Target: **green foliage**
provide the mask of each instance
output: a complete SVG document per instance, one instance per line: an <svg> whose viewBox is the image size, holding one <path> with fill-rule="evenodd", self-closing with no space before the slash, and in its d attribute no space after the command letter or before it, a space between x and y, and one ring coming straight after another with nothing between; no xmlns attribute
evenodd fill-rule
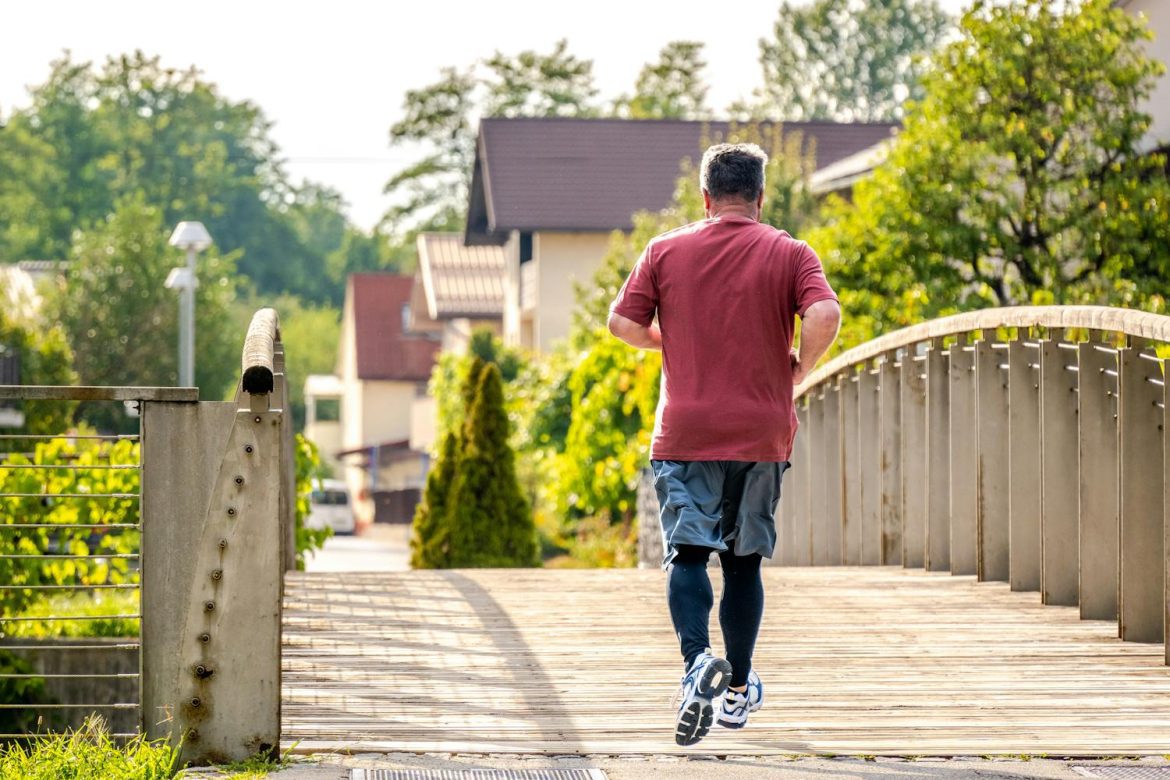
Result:
<svg viewBox="0 0 1170 780"><path fill-rule="evenodd" d="M692 120L709 118L710 112L706 105L707 86L702 75L707 64L702 55L703 43L695 41L672 41L661 50L658 61L644 66L638 76L633 96L619 98L614 107L617 115L634 119L683 119Z"/></svg>
<svg viewBox="0 0 1170 780"><path fill-rule="evenodd" d="M305 523L311 511L311 496L315 482L319 482L322 477L321 464L318 449L314 443L298 433L295 437L294 447L296 498L295 518L296 566L298 570L304 570L306 555L322 548L327 540L334 534L331 527L316 529L307 527Z"/></svg>
<svg viewBox="0 0 1170 780"><path fill-rule="evenodd" d="M479 328L472 333L467 356L448 351L440 353L429 382L428 389L430 396L436 399L437 415L437 440L441 440L447 432L459 433L462 429L465 417L474 399L475 383L468 381L474 358L497 365L505 382L510 383L520 374L526 364L524 358L517 349L508 347L488 328Z"/></svg>
<svg viewBox="0 0 1170 780"><path fill-rule="evenodd" d="M26 745L16 741L0 748L0 780L166 780L175 776L180 767L180 749L165 740L149 741L139 735L122 745L114 741L100 716L93 716L78 730L61 734L48 734Z"/></svg>
<svg viewBox="0 0 1170 780"><path fill-rule="evenodd" d="M925 69L921 57L930 53L948 31L951 21L935 0L815 0L811 4L797 6L786 0L781 6L772 37L760 40L760 60L763 70L764 86L757 106L749 110L752 115L798 120L881 121L900 117L903 100L920 95L919 81Z"/></svg>
<svg viewBox="0 0 1170 780"><path fill-rule="evenodd" d="M412 544L412 564L417 567L438 568L537 566L538 544L531 511L517 481L513 452L508 442L509 426L504 403L503 384L498 366L473 357L467 375L464 396L472 399L458 442L452 434L444 436L442 453L428 480L426 496L416 514Z"/></svg>
<svg viewBox="0 0 1170 780"><path fill-rule="evenodd" d="M32 675L36 670L25 660L5 649L0 648L0 704L26 705L26 708L0 709L0 733L13 734L29 733L36 729L39 715L49 710L34 709L31 705L49 703L50 699L47 694L44 679L40 677L17 677L12 675ZM0 751L0 778L4 777L2 767L3 755Z"/></svg>
<svg viewBox="0 0 1170 780"><path fill-rule="evenodd" d="M543 117L573 117L590 116L595 112L590 103L598 92L593 84L592 61L580 59L569 53L567 39L561 39L555 44L552 52L545 55L530 49L513 56L507 56L499 52L484 62L488 73L484 83L487 89L485 113L491 116L514 117L532 116Z"/></svg>
<svg viewBox="0 0 1170 780"><path fill-rule="evenodd" d="M64 259L69 253L74 231L105 220L120 199L135 197L161 211L161 222L169 228L183 219L204 221L223 254L239 254L239 267L264 294L285 291L315 300L340 301L340 286L326 274L325 258L342 247L347 231L338 194L316 185L292 186L279 163L279 150L270 137L270 123L255 104L227 100L193 68L178 70L163 66L159 59L138 52L109 59L99 67L73 61L68 55L53 63L47 80L30 91L30 107L13 112L0 135L0 258Z"/></svg>
<svg viewBox="0 0 1170 780"><path fill-rule="evenodd" d="M411 567L417 569L438 567L450 553L450 527L444 522L448 511L448 502L458 454L458 436L452 432L447 432L443 437L440 451L428 473L423 499L418 505L413 519L410 543L411 553Z"/></svg>
<svg viewBox="0 0 1170 780"><path fill-rule="evenodd" d="M178 306L176 294L163 286L171 269L184 261L168 245L162 210L147 204L141 195L120 200L108 218L75 235L70 269L49 303L72 345L76 368L82 383L96 385L176 385L177 379ZM206 397L219 398L237 381L240 334L227 312L234 295L235 258L211 251L200 258L198 266L199 287L196 292L196 381ZM111 409L88 410L89 418L104 429L126 428L130 423L123 416L114 417Z"/></svg>
<svg viewBox="0 0 1170 780"><path fill-rule="evenodd" d="M72 369L73 358L63 330L59 325L37 321L18 322L4 311L0 311L0 357L12 352L19 356L21 367L21 383L33 385L70 385L76 383L76 375ZM77 404L73 402L24 401L21 408L25 415L25 423L21 428L6 431L10 433L48 435L64 432L70 427Z"/></svg>
<svg viewBox="0 0 1170 780"><path fill-rule="evenodd" d="M140 542L139 529L112 529L105 526L138 523L139 471L135 468L53 469L59 465L86 466L135 465L139 462L139 445L125 440L114 443L104 441L55 439L37 444L31 458L19 454L9 455L0 471L0 521L0 551L6 554L44 555L38 559L0 559L0 582L17 586L56 585L137 584L138 572L130 568L126 559L102 557L106 554L137 552ZM43 591L22 589L0 591L0 614L18 615L38 600ZM29 493L92 494L117 494L130 496L125 498L94 497L61 499L54 501L10 496ZM67 560L49 554L54 551L91 557ZM44 525L61 527L12 529L16 525ZM49 466L44 469L17 469L10 466L31 465ZM17 624L4 624L6 634ZM77 524L88 526L80 528L63 527Z"/></svg>
<svg viewBox="0 0 1170 780"><path fill-rule="evenodd" d="M4 623L3 636L7 638L29 638L38 640L56 638L115 637L138 637L140 633L139 619L121 616L140 614L140 596L138 590L99 589L91 591L39 593L16 615L23 618L47 618L43 620L26 620ZM80 618L76 620L47 619L61 617Z"/></svg>
<svg viewBox="0 0 1170 780"><path fill-rule="evenodd" d="M1105 0L1054 6L1041 0L1017 0L1003 5L978 4L963 18L958 39L940 51L923 83L925 96L908 110L905 128L871 178L856 185L852 204L837 200L827 207L825 226L809 236L840 290L848 329L842 348L888 329L959 310L991 305L1039 303L1098 303L1164 310L1164 280L1170 272L1170 192L1164 154L1143 155L1139 146L1150 118L1136 109L1164 68L1145 55L1141 44L1149 35L1140 22Z"/></svg>

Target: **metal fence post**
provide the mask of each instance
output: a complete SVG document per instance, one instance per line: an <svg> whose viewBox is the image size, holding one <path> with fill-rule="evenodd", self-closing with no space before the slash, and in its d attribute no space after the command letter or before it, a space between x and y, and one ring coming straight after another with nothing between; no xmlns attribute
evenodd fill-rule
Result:
<svg viewBox="0 0 1170 780"><path fill-rule="evenodd" d="M1117 381L1117 351L1089 341L1078 345L1079 505L1079 590L1080 614L1083 619L1113 620L1117 618L1119 538L1119 461L1116 395Z"/></svg>
<svg viewBox="0 0 1170 780"><path fill-rule="evenodd" d="M826 550L826 559L830 565L842 565L843 505L841 418L841 397L838 379L828 382L824 398L824 436L825 440L824 461L826 499L826 516L824 526L824 542Z"/></svg>
<svg viewBox="0 0 1170 780"><path fill-rule="evenodd" d="M879 385L877 371L871 369L867 361L858 377L859 409L860 426L859 431L859 467L861 514L861 564L866 565L881 565L881 492L882 488L880 462L881 455Z"/></svg>
<svg viewBox="0 0 1170 780"><path fill-rule="evenodd" d="M977 573L978 460L976 456L977 434L975 423L976 407L974 346L967 344L967 339L961 334L950 350L949 379L950 391L950 570L955 575L973 575Z"/></svg>
<svg viewBox="0 0 1170 780"><path fill-rule="evenodd" d="M902 563L902 510L900 368L894 353L888 353L879 365L880 444L881 504L881 564L888 565Z"/></svg>
<svg viewBox="0 0 1170 780"><path fill-rule="evenodd" d="M976 344L977 419L978 495L977 534L979 543L978 578L982 581L1007 581L1009 577L1009 400L1007 345L984 340Z"/></svg>
<svg viewBox="0 0 1170 780"><path fill-rule="evenodd" d="M1121 638L1128 641L1151 642L1164 641L1165 596L1164 573L1165 528L1164 412L1164 391L1161 366L1151 353L1128 349L1119 354L1120 502L1120 579L1119 626Z"/></svg>
<svg viewBox="0 0 1170 780"><path fill-rule="evenodd" d="M1040 347L1041 438L1041 591L1043 604L1074 606L1078 605L1078 492L1076 483L1078 474L1077 447L1077 372L1072 370L1076 352L1055 341L1044 340Z"/></svg>
<svg viewBox="0 0 1170 780"><path fill-rule="evenodd" d="M1025 340L1025 334L1021 332L1020 339L1009 343L1008 355L1009 371L1009 457L1010 473L1009 496L1009 534L1010 585L1013 591L1040 591L1041 450L1039 376L1039 344Z"/></svg>
<svg viewBox="0 0 1170 780"><path fill-rule="evenodd" d="M949 356L940 339L935 339L926 353L927 421L927 516L925 553L925 567L931 571L947 571L950 567L950 487L949 464L950 439L949 418Z"/></svg>
<svg viewBox="0 0 1170 780"><path fill-rule="evenodd" d="M843 539L842 552L844 565L857 565L861 563L862 534L862 500L859 457L860 447L859 381L856 374L850 372L840 380L842 442L843 508Z"/></svg>
<svg viewBox="0 0 1170 780"><path fill-rule="evenodd" d="M811 460L808 442L812 435L808 400L807 394L797 404L797 415L800 428L794 444L792 478L793 492L789 522L790 549L785 561L790 565L806 566L811 563L810 516L811 509L810 484ZM786 511L789 504L785 503Z"/></svg>
<svg viewBox="0 0 1170 780"><path fill-rule="evenodd" d="M900 402L901 410L901 466L902 488L902 562L906 568L923 568L925 559L925 538L928 494L927 481L927 427L925 355L916 355L914 349L908 349L901 362Z"/></svg>

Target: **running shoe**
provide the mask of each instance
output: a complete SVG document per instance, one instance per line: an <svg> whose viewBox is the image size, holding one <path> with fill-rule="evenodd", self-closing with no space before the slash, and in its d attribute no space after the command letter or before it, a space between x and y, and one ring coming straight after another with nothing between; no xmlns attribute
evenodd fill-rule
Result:
<svg viewBox="0 0 1170 780"><path fill-rule="evenodd" d="M731 678L732 669L729 661L703 652L694 661L681 683L680 696L681 700L677 714L675 740L679 746L688 746L696 744L708 733L714 718L713 700L724 693Z"/></svg>
<svg viewBox="0 0 1170 780"><path fill-rule="evenodd" d="M749 714L757 711L762 707L763 699L763 684L753 668L749 674L745 691L740 692L728 689L724 694L720 711L717 718L717 724L730 729L740 729L746 725Z"/></svg>

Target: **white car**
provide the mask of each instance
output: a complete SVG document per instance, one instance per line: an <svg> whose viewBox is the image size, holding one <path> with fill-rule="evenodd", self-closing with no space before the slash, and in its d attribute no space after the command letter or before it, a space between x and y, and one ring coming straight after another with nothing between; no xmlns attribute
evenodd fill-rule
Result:
<svg viewBox="0 0 1170 780"><path fill-rule="evenodd" d="M349 490L344 481L332 479L325 479L316 484L310 498L310 511L305 527L317 529L329 527L337 534L352 534L355 530L355 520L351 503Z"/></svg>

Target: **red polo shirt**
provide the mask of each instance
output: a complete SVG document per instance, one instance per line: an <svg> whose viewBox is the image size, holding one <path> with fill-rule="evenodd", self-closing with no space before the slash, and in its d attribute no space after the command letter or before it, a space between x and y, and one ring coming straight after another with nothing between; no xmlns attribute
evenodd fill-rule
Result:
<svg viewBox="0 0 1170 780"><path fill-rule="evenodd" d="M725 216L703 220L666 233L651 240L613 303L612 311L645 327L657 316L662 334L663 377L651 455L652 459L688 461L713 460L781 462L789 459L796 427L790 359L795 316L802 315L813 302L837 298L826 279L818 257L806 243L794 239L787 233L745 217Z"/></svg>

